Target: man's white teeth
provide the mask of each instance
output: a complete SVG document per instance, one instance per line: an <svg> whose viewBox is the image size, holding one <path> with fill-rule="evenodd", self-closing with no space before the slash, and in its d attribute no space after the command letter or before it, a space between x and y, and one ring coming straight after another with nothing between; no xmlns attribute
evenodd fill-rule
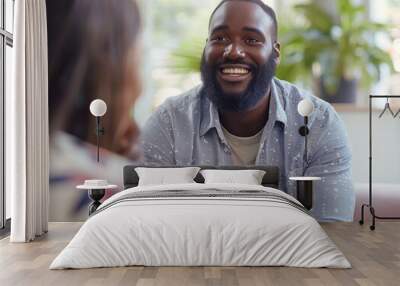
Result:
<svg viewBox="0 0 400 286"><path fill-rule="evenodd" d="M224 68L222 71L222 73L226 74L230 74L239 75L248 74L249 72L250 71L244 68Z"/></svg>

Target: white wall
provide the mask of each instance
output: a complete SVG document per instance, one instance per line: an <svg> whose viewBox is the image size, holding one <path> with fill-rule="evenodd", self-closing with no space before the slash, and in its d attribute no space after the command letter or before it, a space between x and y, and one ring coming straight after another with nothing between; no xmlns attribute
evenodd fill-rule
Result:
<svg viewBox="0 0 400 286"><path fill-rule="evenodd" d="M393 119L388 116L378 119L379 111L373 112L373 181L377 183L383 183L400 184L400 118ZM346 125L353 154L353 174L354 182L359 183L368 183L369 153L369 116L368 112L338 112Z"/></svg>

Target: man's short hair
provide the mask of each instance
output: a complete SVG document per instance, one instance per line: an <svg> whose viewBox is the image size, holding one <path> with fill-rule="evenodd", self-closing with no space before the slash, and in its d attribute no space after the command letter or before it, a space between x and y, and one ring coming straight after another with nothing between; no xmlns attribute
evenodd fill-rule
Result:
<svg viewBox="0 0 400 286"><path fill-rule="evenodd" d="M236 2L240 1L245 2L250 2L256 4L262 8L265 12L272 20L274 25L273 30L273 38L276 42L278 34L278 24L276 14L274 10L269 6L260 0L222 0L214 10L211 15L209 21L209 27L211 23L211 20L213 17L215 13L224 3L229 2Z"/></svg>

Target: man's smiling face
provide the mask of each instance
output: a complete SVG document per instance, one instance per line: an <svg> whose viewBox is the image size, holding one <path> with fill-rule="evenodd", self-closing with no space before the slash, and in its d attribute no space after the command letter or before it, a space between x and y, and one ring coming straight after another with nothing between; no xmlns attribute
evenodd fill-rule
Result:
<svg viewBox="0 0 400 286"><path fill-rule="evenodd" d="M244 1L228 1L218 8L210 21L209 34L202 61L202 76L205 89L211 99L218 101L228 109L240 111L254 106L266 92L275 72L275 68L279 58L279 46L276 42L274 31L274 23L271 17L257 4Z"/></svg>

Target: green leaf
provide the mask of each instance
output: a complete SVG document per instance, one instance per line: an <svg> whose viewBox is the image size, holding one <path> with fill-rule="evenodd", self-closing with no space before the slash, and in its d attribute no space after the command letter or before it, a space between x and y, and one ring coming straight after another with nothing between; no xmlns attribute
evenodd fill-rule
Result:
<svg viewBox="0 0 400 286"><path fill-rule="evenodd" d="M333 26L334 22L334 21L330 15L319 6L315 3L311 2L312 3L303 4L299 4L294 6L294 9L303 14L306 19L310 22L310 27L319 30L324 33L329 33L332 26Z"/></svg>

